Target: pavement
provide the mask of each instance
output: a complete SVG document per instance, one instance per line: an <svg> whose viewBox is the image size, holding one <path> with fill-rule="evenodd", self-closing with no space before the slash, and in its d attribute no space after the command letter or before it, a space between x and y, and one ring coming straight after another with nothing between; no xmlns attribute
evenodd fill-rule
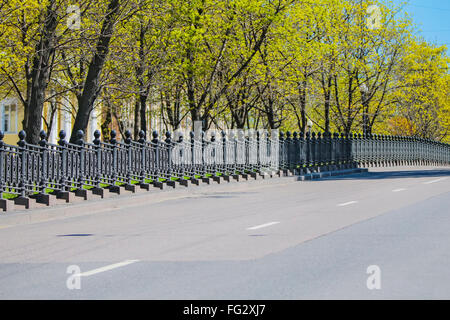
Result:
<svg viewBox="0 0 450 320"><path fill-rule="evenodd" d="M31 219L33 212L16 212L0 215L0 299L304 299L450 299L450 169L438 167L393 167L389 168L371 168L365 173L324 178L310 181L297 181L291 177L204 187L194 187L174 192L158 192L129 196L122 207L119 200L107 199L76 205L69 212L66 206L48 209L37 209L34 213L55 210L44 219Z"/></svg>

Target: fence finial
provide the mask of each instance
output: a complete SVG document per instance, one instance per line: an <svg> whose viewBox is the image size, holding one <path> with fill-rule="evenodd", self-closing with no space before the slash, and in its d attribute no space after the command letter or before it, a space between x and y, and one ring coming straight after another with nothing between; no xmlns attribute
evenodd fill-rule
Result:
<svg viewBox="0 0 450 320"><path fill-rule="evenodd" d="M40 139L39 144L41 147L45 147L47 144L47 140L46 142L47 135L45 131L43 130L41 130L40 133Z"/></svg>
<svg viewBox="0 0 450 320"><path fill-rule="evenodd" d="M59 135L60 141L59 139L58 143L60 146L65 146L66 144L65 138L66 136L66 132L63 130L62 129L59 133Z"/></svg>
<svg viewBox="0 0 450 320"><path fill-rule="evenodd" d="M170 143L171 141L171 132L169 131L167 131L165 135L166 137L165 143L166 141L166 143Z"/></svg>
<svg viewBox="0 0 450 320"><path fill-rule="evenodd" d="M116 138L117 133L116 132L115 130L112 130L110 134L110 142L111 144L115 144L117 143Z"/></svg>
<svg viewBox="0 0 450 320"><path fill-rule="evenodd" d="M17 144L18 144L19 147L24 147L26 144L25 140L26 136L26 132L23 130L21 130L18 135L20 140Z"/></svg>
<svg viewBox="0 0 450 320"><path fill-rule="evenodd" d="M127 129L124 134L125 136L124 142L127 144L130 144L131 142L131 135L132 135L130 130Z"/></svg>
<svg viewBox="0 0 450 320"><path fill-rule="evenodd" d="M99 130L95 130L94 134L94 138L93 142L95 145L99 145L101 141L100 142L100 138L101 134Z"/></svg>
<svg viewBox="0 0 450 320"><path fill-rule="evenodd" d="M153 136L152 143L153 143L157 144L158 142L158 133L155 129L152 133L152 138Z"/></svg>
<svg viewBox="0 0 450 320"><path fill-rule="evenodd" d="M139 138L138 142L142 144L146 143L145 142L145 138L146 134L144 130L141 129L139 132Z"/></svg>
<svg viewBox="0 0 450 320"><path fill-rule="evenodd" d="M76 144L82 146L84 141L83 142L84 133L81 129L77 131L76 136L77 139Z"/></svg>

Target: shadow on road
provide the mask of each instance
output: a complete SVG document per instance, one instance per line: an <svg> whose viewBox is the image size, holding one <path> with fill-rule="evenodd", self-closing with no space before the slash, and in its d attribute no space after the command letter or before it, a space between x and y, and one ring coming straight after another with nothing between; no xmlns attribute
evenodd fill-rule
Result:
<svg viewBox="0 0 450 320"><path fill-rule="evenodd" d="M388 171L379 171L371 172L369 167L369 172L361 174L356 174L344 176L326 177L314 181L329 180L367 180L386 179L407 178L446 177L450 177L450 169L422 170L410 170Z"/></svg>

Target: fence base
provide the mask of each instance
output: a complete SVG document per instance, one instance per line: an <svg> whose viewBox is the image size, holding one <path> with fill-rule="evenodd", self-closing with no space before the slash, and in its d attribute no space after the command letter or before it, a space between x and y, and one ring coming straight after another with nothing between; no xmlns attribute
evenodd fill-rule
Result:
<svg viewBox="0 0 450 320"><path fill-rule="evenodd" d="M74 191L75 196L85 199L83 200L90 200L96 197L96 196L100 196L98 194L94 194L91 190L82 189L78 189Z"/></svg>
<svg viewBox="0 0 450 320"><path fill-rule="evenodd" d="M76 197L74 193L66 191L58 191L54 193L57 199L60 199L65 201L66 203L73 202L79 199L79 197Z"/></svg>
<svg viewBox="0 0 450 320"><path fill-rule="evenodd" d="M14 199L14 204L18 205L25 206L26 209L36 208L37 207L35 199L27 198L28 197L19 196Z"/></svg>
<svg viewBox="0 0 450 320"><path fill-rule="evenodd" d="M210 184L210 179L205 177L203 177L201 178L203 183Z"/></svg>
<svg viewBox="0 0 450 320"><path fill-rule="evenodd" d="M141 189L148 191L150 190L150 184L144 183L140 183L139 186Z"/></svg>
<svg viewBox="0 0 450 320"><path fill-rule="evenodd" d="M178 181L179 185L187 187L189 186L189 180L183 179L179 179Z"/></svg>
<svg viewBox="0 0 450 320"><path fill-rule="evenodd" d="M169 181L166 181L166 185L173 188L176 188L176 182L171 180L167 180Z"/></svg>
<svg viewBox="0 0 450 320"><path fill-rule="evenodd" d="M4 199L0 199L0 208L1 210L7 212L5 211L10 211L14 210L14 202L10 200Z"/></svg>
<svg viewBox="0 0 450 320"><path fill-rule="evenodd" d="M53 205L57 203L57 200L56 195L48 194L37 194L29 197L33 199L38 203L41 203L46 205L48 206Z"/></svg>
<svg viewBox="0 0 450 320"><path fill-rule="evenodd" d="M103 200L103 198L107 198L111 195L109 190L107 189L99 188L95 187L95 188L90 189L93 194L96 195L100 196Z"/></svg>
<svg viewBox="0 0 450 320"><path fill-rule="evenodd" d="M138 185L127 184L123 186L126 191L129 191L133 193L136 193L138 189L137 186Z"/></svg>
<svg viewBox="0 0 450 320"><path fill-rule="evenodd" d="M107 188L109 192L119 194L121 193L121 188L119 186L113 185L109 185L111 186L105 187Z"/></svg>
<svg viewBox="0 0 450 320"><path fill-rule="evenodd" d="M159 188L161 190L165 189L164 188L164 184L161 182L155 181L152 183L154 187Z"/></svg>
<svg viewBox="0 0 450 320"><path fill-rule="evenodd" d="M191 183L191 184L199 186L200 184L200 180L196 178L192 178L190 179Z"/></svg>

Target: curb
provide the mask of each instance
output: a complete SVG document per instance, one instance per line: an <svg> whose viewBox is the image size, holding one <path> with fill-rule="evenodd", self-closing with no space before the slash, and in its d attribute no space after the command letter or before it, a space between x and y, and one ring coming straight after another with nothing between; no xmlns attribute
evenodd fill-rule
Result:
<svg viewBox="0 0 450 320"><path fill-rule="evenodd" d="M123 209L136 207L145 204L149 204L189 197L198 197L209 191L223 192L230 188L237 192L241 189L247 190L250 187L257 187L274 185L298 181L305 181L318 179L333 176L354 174L368 172L369 169L359 168L334 171L318 172L297 176L274 176L270 178L250 179L232 183L212 184L202 184L193 188L183 187L179 187L175 189L164 189L162 190L155 188L150 191L144 191L122 195L117 195L106 199L98 198L87 201L59 204L49 207L43 207L31 209L16 210L0 214L0 229L11 227L17 225L29 224L74 217Z"/></svg>
<svg viewBox="0 0 450 320"><path fill-rule="evenodd" d="M304 175L298 176L298 180L302 181L309 180L318 179L333 176L337 176L353 174L360 173L367 173L369 170L366 168L355 168L353 169L349 169L334 171L329 171L313 173L308 174Z"/></svg>

